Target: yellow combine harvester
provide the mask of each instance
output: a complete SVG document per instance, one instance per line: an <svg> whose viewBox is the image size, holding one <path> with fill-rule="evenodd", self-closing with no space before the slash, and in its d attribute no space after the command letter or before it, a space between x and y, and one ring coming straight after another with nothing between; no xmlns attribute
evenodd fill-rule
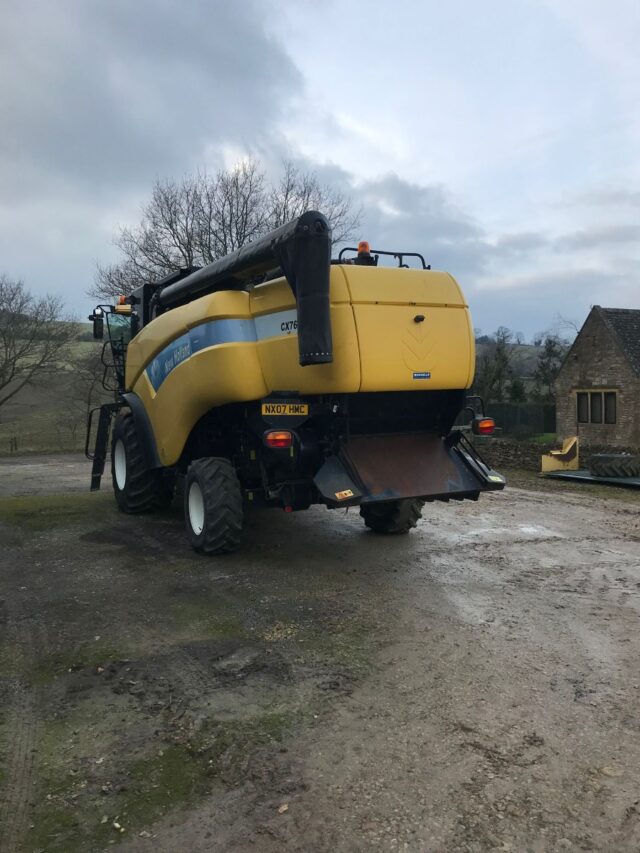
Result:
<svg viewBox="0 0 640 853"><path fill-rule="evenodd" d="M259 240L203 268L182 270L157 283L140 287L117 306L97 306L92 317L95 337L101 337L106 316L118 387L115 402L101 407L95 441L91 489L99 489L113 414L117 415L112 433L112 481L117 502L124 512L143 512L168 504L176 490L183 494L186 524L193 547L204 553L225 553L239 546L244 511L248 505L276 505L289 512L320 503L332 508L358 505L366 526L379 533L402 533L415 526L425 500L476 499L481 491L504 488L504 479L487 467L453 424L467 404L466 391L473 381L475 354L470 312L458 284L448 273L431 271L417 253L373 253L362 243L356 257L331 259L331 231L323 214L310 211ZM474 431L491 432L493 422L474 411ZM377 266L380 254L394 255L397 268ZM422 267L409 269L403 261L412 255ZM87 448L92 430L89 418Z"/></svg>

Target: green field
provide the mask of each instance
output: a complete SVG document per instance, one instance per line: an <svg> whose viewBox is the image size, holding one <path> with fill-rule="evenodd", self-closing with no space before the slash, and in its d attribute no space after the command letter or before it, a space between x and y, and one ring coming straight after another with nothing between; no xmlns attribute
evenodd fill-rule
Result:
<svg viewBox="0 0 640 853"><path fill-rule="evenodd" d="M76 359L94 352L99 345L91 341L81 340L74 344L67 363L58 365L39 375L33 384L27 386L0 408L0 456L79 451L83 449L88 401L87 387L78 378L74 365ZM100 386L92 396L91 405L98 405L106 397Z"/></svg>

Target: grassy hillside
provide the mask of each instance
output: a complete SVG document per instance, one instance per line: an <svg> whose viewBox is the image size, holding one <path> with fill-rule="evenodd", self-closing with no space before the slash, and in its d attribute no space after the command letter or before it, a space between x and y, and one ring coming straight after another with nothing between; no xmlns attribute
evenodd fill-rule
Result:
<svg viewBox="0 0 640 853"><path fill-rule="evenodd" d="M68 363L58 365L39 375L34 384L27 386L0 408L0 456L45 452L65 452L83 450L87 405L86 385L79 379L75 365L79 359L99 350L100 345L91 340L80 340L72 346ZM93 396L92 405L98 405L105 396L101 388Z"/></svg>

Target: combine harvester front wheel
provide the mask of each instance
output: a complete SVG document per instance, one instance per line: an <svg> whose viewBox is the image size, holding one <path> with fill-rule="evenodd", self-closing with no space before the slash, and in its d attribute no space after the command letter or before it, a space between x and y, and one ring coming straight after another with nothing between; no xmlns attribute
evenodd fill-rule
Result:
<svg viewBox="0 0 640 853"><path fill-rule="evenodd" d="M115 497L120 509L128 513L142 513L166 507L172 502L173 490L161 470L151 469L147 466L137 434L133 417L129 412L118 415L115 422L112 438L112 480Z"/></svg>

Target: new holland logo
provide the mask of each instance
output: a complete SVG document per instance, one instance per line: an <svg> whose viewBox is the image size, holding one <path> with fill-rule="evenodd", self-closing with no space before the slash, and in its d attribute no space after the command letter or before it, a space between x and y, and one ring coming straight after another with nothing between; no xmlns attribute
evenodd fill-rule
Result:
<svg viewBox="0 0 640 853"><path fill-rule="evenodd" d="M414 374L414 378L430 378L424 374L428 372L423 370L424 366L432 361L433 357L434 342L433 335L427 323L417 324L413 321L405 331L401 340L401 357L406 367Z"/></svg>

